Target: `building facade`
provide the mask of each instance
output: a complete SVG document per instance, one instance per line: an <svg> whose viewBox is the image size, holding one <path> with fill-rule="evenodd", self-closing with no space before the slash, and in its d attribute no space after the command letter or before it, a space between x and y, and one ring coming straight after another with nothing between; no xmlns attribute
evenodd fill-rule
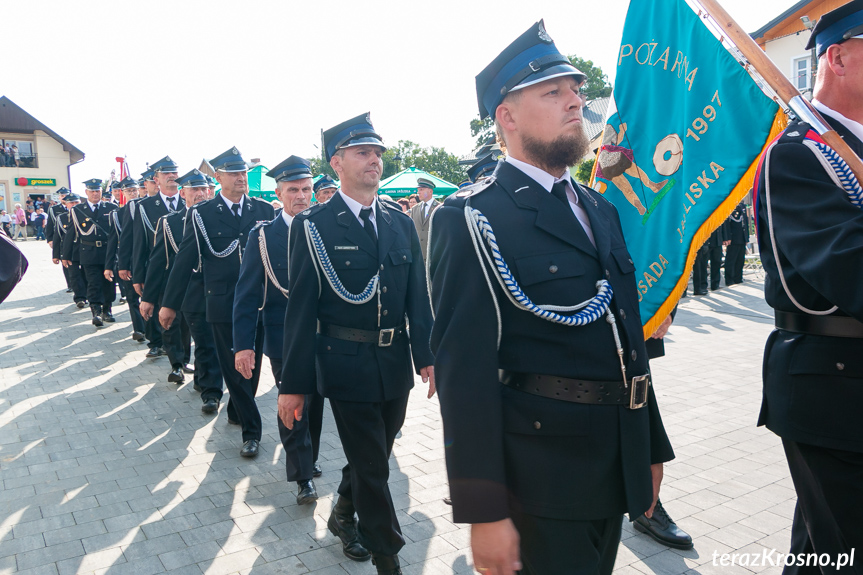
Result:
<svg viewBox="0 0 863 575"><path fill-rule="evenodd" d="M0 96L0 150L0 203L0 208L9 211L18 203L24 205L27 199L51 198L60 187L71 188L69 166L84 160L84 153L21 108L5 96Z"/></svg>

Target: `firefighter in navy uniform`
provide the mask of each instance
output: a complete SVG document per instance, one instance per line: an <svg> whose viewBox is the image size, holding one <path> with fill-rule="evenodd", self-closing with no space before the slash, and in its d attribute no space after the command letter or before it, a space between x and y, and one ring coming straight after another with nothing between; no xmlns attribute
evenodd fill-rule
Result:
<svg viewBox="0 0 863 575"><path fill-rule="evenodd" d="M781 437L798 500L793 521L790 554L829 554L832 564L785 566L785 574L863 573L861 565L836 566L838 554L863 550L863 419L859 416L863 397L863 290L859 289L863 275L863 209L850 201L860 190L841 187L836 170L840 165L810 126L820 121L813 117L791 123L780 138L766 151L760 165L756 193L759 249L766 275L765 298L774 311L776 328L767 339L763 362L763 399L758 423ZM863 151L863 0L855 0L822 16L814 28L806 48L814 48L818 57L818 71L812 104L859 157Z"/></svg>
<svg viewBox="0 0 863 575"><path fill-rule="evenodd" d="M405 545L388 486L388 461L395 438L403 423L409 395L414 379L411 361L424 381L430 381L429 397L434 392L433 357L428 345L432 320L418 235L412 221L395 203L377 198L384 146L366 113L323 132L323 150L341 183L341 189L330 200L299 214L290 229L290 294L285 323L283 363L278 413L289 430L302 412L306 397L317 389L330 402L348 462L338 489L339 497L327 525L342 541L344 554L353 560L367 560L370 552L379 574L401 574L397 552Z"/></svg>
<svg viewBox="0 0 863 575"><path fill-rule="evenodd" d="M116 291L113 283L105 278L104 273L112 212L117 209L116 205L101 200L101 179L92 179L85 182L87 197L86 201L70 209L71 230L65 235L61 252L64 266L71 265L72 253L76 247L79 252L80 262L87 281L87 296L93 316L92 321L94 326L101 327L104 322L114 322L112 311L112 304L116 296Z"/></svg>
<svg viewBox="0 0 863 575"><path fill-rule="evenodd" d="M315 203L322 204L328 201L338 189L338 185L329 175L321 174L320 177L313 187Z"/></svg>
<svg viewBox="0 0 863 575"><path fill-rule="evenodd" d="M611 573L620 539L623 512L652 515L664 463L674 457L649 381L633 262L628 252L616 209L597 193L574 182L568 171L590 147L581 122L583 101L578 91L586 78L557 50L540 21L519 37L476 77L481 117L494 117L507 157L491 176L451 196L434 214L429 242L429 274L435 321L431 342L439 388L454 522L471 524L471 545L476 569L484 573L513 574ZM504 282L494 261L508 266L512 281Z"/></svg>
<svg viewBox="0 0 863 575"><path fill-rule="evenodd" d="M725 224L728 232L728 238L730 242L726 249L725 266L725 281L727 286L743 283L743 270L745 262L745 256L746 246L749 240L749 220L746 210L746 206L741 202L731 214Z"/></svg>
<svg viewBox="0 0 863 575"><path fill-rule="evenodd" d="M283 367L282 356L285 315L288 301L288 238L289 228L295 216L309 207L312 196L312 178L309 161L297 156L290 156L266 174L275 180L277 185L276 194L285 208L272 221L260 224L249 234L248 247L241 268L237 290L234 297L233 320L233 337L236 367L246 378L250 377L254 365L257 312L261 312L264 330L263 353L269 358L277 386ZM285 450L287 480L298 484L297 504L305 504L317 500L317 492L312 478L322 475L317 463L324 406L324 399L316 391L306 397L306 403L302 419L289 431L277 417L280 437Z"/></svg>
<svg viewBox="0 0 863 575"><path fill-rule="evenodd" d="M55 230L57 226L58 219L61 214L65 213L69 210L64 206L63 199L69 192L68 188L62 187L55 192L61 198L60 202L50 207L46 212L45 239L52 251L53 256L53 246ZM69 275L69 269L61 265L63 272L67 287L66 292L70 293L74 292ZM59 259L58 261L54 263L59 263Z"/></svg>
<svg viewBox="0 0 863 575"><path fill-rule="evenodd" d="M176 180L176 184L184 187L179 193L183 200L182 207L174 212L161 216L157 222L154 245L150 254L141 302L141 312L143 317L148 320L160 304L168 277L188 225L188 208L206 199L206 181L198 170L193 171ZM178 384L185 382L184 373L194 373L194 369L179 356L170 353L171 371L166 380ZM180 322L175 322L170 329L164 331L163 338L170 340L179 334L178 329Z"/></svg>
<svg viewBox="0 0 863 575"><path fill-rule="evenodd" d="M74 244L68 262L62 262L64 273L68 273L69 283L73 291L73 300L78 308L82 309L87 306L87 286L86 279L80 265L80 256L77 244ZM63 242L66 234L71 230L70 210L81 201L80 197L73 193L69 192L62 199L67 210L59 215L54 230L52 249L53 263L61 263Z"/></svg>
<svg viewBox="0 0 863 575"><path fill-rule="evenodd" d="M256 327L255 366L250 378L246 378L235 369L232 336L232 307L242 259L249 233L258 222L272 220L275 212L270 204L262 200L248 196L247 165L236 148L232 148L210 161L222 189L218 197L195 206L187 217L192 220L180 246L164 292L159 318L162 327L171 326L186 296L193 270L200 269L204 282L206 302L206 318L212 327L220 368L230 395L228 410L229 423L238 423L242 428L243 446L240 453L244 458L257 456L262 435L261 418L255 400L260 373L263 331L261 323Z"/></svg>
<svg viewBox="0 0 863 575"><path fill-rule="evenodd" d="M122 190L126 201L124 205L112 214L111 223L111 235L109 239L105 267L106 278L110 280L116 280L121 289L121 293L125 295L125 302L128 306L133 330L131 337L134 341L143 342L145 338L145 323L139 311L139 297L129 280L129 272L120 273L128 268L131 249L131 242L132 230L130 226L135 203L139 201L138 194L138 182L130 177L125 177L118 185ZM127 253L122 250L128 248Z"/></svg>
<svg viewBox="0 0 863 575"><path fill-rule="evenodd" d="M178 175L178 166L168 155L149 166L149 170L153 172L153 182L148 185L158 187L158 192L145 198L138 203L135 210L136 217L133 226L133 242L131 262L131 278L135 291L141 296L143 292L148 262L155 240L155 224L161 216L180 210L184 207L182 198L178 194L176 179ZM170 362L184 364L185 354L184 343L186 338L181 321L166 338L158 323L158 307L147 324L147 336L151 343L150 349L146 355L147 358L154 358L168 354ZM159 346L152 345L154 341L161 342Z"/></svg>

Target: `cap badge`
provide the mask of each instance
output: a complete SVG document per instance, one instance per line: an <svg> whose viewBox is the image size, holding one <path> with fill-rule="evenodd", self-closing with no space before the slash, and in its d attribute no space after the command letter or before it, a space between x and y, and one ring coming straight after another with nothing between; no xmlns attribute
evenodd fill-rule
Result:
<svg viewBox="0 0 863 575"><path fill-rule="evenodd" d="M540 20L538 28L538 38L542 41L548 43L552 43L552 39L547 32L544 26L544 22Z"/></svg>
<svg viewBox="0 0 863 575"><path fill-rule="evenodd" d="M233 147L231 151L233 155L239 155L239 152L236 147Z"/></svg>

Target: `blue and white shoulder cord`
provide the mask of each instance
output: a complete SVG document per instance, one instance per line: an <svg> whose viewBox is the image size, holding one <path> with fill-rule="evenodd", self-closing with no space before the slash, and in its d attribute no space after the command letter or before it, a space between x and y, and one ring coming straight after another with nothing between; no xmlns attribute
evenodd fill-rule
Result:
<svg viewBox="0 0 863 575"><path fill-rule="evenodd" d="M540 305L533 303L521 289L501 254L492 228L486 217L478 210L467 204L464 210L467 226L473 244L497 308L497 300L483 261L487 262L504 293L513 305L538 317L550 322L568 326L582 326L592 323L604 315L611 326L617 349L624 385L628 386L623 351L615 317L610 308L613 293L612 286L605 280L600 280L596 283L597 295L590 299L572 306ZM498 349L500 344L501 330L501 314L498 308ZM561 313L577 312L572 315L561 315Z"/></svg>
<svg viewBox="0 0 863 575"><path fill-rule="evenodd" d="M259 235L258 239L259 249L264 269L267 277L279 291L283 294L285 298L289 298L289 291L281 286L276 277L268 254L267 245L263 228L258 228ZM264 296L259 311L263 310L266 304L268 284L270 282L264 281Z"/></svg>
<svg viewBox="0 0 863 575"><path fill-rule="evenodd" d="M380 272L376 272L362 292L358 294L353 294L346 289L338 277L327 254L325 245L314 223L307 219L303 223L308 245L313 261L317 262L317 266L323 273L332 289L340 298L349 303L357 305L361 305L370 302L377 294L378 302L378 327L380 327L381 311L381 293L379 288ZM319 279L319 296L321 288L320 277Z"/></svg>

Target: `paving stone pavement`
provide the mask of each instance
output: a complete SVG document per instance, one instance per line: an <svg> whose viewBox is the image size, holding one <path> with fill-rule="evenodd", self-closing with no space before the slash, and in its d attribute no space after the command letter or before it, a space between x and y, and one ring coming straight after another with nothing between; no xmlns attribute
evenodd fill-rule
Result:
<svg viewBox="0 0 863 575"><path fill-rule="evenodd" d="M44 242L19 243L32 266L0 312L0 574L263 574L373 575L372 564L348 561L325 526L344 460L331 412L326 408L321 454L324 476L316 481L321 498L315 506L296 506L295 485L287 484L276 424L276 390L265 360L258 400L264 420L262 451L256 461L240 458L240 430L227 424L224 403L217 417L202 415L199 398L188 383L179 386L167 382L167 359L144 360L145 346L132 341L126 306L115 307L118 322L98 331L89 324L89 311L75 308ZM778 438L755 424L761 397L760 370L763 344L772 327L772 313L763 301L759 276L748 271L746 284L683 300L667 341L667 356L653 363L656 392L677 459L666 466L661 498L674 519L696 540L692 551L670 550L635 532L626 520L615 570L620 575L701 573L726 575L781 572L779 567L714 565L714 553L788 551L795 496ZM419 379L391 463L390 486L407 544L400 554L406 575L472 573L468 529L451 521L450 509L442 501L447 489L438 400L427 400ZM536 473L555 473L553 465Z"/></svg>

